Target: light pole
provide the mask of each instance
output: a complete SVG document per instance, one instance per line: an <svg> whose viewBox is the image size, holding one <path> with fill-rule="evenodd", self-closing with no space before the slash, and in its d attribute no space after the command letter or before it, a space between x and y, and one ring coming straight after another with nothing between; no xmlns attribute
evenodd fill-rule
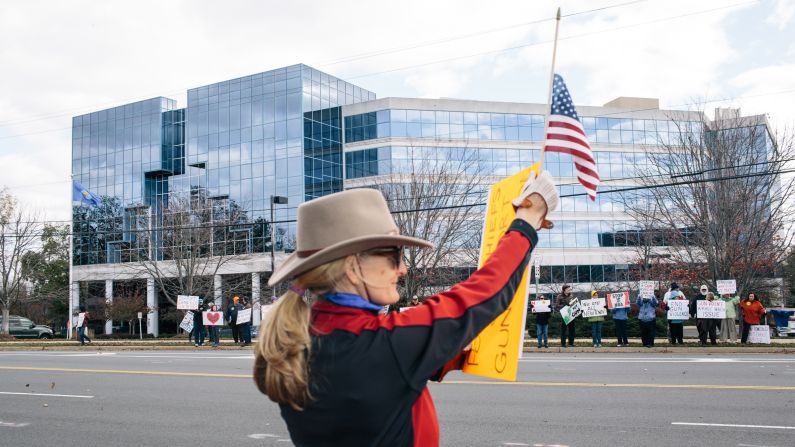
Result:
<svg viewBox="0 0 795 447"><path fill-rule="evenodd" d="M288 198L284 196L278 196L270 195L270 228L271 250L271 263L272 273L275 272L275 243L274 210L274 205L277 204L282 204L280 205L288 204Z"/></svg>

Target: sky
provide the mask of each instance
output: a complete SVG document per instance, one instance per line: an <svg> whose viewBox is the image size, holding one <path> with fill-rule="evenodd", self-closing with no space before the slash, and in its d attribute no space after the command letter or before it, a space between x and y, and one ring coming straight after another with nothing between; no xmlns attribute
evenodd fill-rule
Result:
<svg viewBox="0 0 795 447"><path fill-rule="evenodd" d="M71 117L159 95L176 99L184 108L187 89L302 62L375 92L380 97L446 97L493 101L546 102L557 6L562 9L556 65L577 105L601 105L619 96L658 97L662 108L703 110L711 114L715 107L740 107L744 115L767 113L774 128L782 133L795 127L795 0L693 0L484 1L454 0L382 2L370 1L304 1L110 0L82 1L6 0L0 3L0 185L9 187L23 205L41 212L50 220L68 219L70 207Z"/></svg>

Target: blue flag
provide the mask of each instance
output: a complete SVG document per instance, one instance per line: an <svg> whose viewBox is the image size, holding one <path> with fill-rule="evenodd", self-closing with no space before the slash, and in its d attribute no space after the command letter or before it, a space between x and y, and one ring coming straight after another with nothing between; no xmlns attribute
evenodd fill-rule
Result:
<svg viewBox="0 0 795 447"><path fill-rule="evenodd" d="M77 202L81 204L87 204L93 206L98 206L102 204L102 201L100 197L84 188L80 183L73 179L73 202Z"/></svg>

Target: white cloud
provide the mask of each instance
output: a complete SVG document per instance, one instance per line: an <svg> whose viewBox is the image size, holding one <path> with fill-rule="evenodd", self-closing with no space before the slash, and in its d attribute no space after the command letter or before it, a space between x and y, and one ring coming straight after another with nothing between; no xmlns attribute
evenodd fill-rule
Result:
<svg viewBox="0 0 795 447"><path fill-rule="evenodd" d="M0 184L25 185L58 182L47 186L16 188L20 198L48 209L49 214L66 217L71 147L70 131L71 116L162 94L182 101L186 89L303 61L384 96L463 97L487 98L505 87L506 79L545 79L548 74L553 21L515 26L551 17L555 8L545 3L515 0L503 2L445 1L366 2L350 0L323 2L304 0L278 3L253 1L219 2L207 0L157 1L29 1L0 3L0 153L3 169ZM563 72L580 74L569 82L578 103L599 104L620 95L659 97L663 104L681 104L692 97L724 95L730 86L752 92L779 90L790 82L782 72L759 74L742 65L749 73L727 84L723 66L738 62L737 49L730 45L724 19L729 14L741 14L744 7L638 26L634 25L697 10L723 7L725 2L675 0L667 2L644 2L563 19L560 36L583 36L560 41L558 66ZM609 5L581 0L563 1L563 14ZM511 92L502 96L515 101L527 95L525 87L511 86ZM533 82L533 96L545 97L546 82ZM371 56L336 64L330 63L363 52ZM778 1L779 15L792 17L791 8ZM536 43L511 52L489 53L497 49ZM776 110L784 110L783 100L774 103ZM384 50L407 47L406 51L388 52ZM430 40L437 43L409 48ZM419 66L408 70L390 71L408 66Z"/></svg>
<svg viewBox="0 0 795 447"><path fill-rule="evenodd" d="M784 63L746 70L732 79L730 83L743 91L735 105L742 107L744 114L754 114L769 113L771 122L774 128L781 129L789 127L792 132L795 125L795 113L792 106L795 94L795 63Z"/></svg>
<svg viewBox="0 0 795 447"><path fill-rule="evenodd" d="M775 0L775 5L771 14L766 18L766 22L775 25L781 30L785 29L795 16L795 3L791 0Z"/></svg>

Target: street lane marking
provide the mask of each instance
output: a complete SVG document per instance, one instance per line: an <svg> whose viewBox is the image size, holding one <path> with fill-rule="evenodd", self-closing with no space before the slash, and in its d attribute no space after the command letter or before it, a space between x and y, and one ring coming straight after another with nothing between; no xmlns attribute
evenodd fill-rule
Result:
<svg viewBox="0 0 795 447"><path fill-rule="evenodd" d="M180 376L187 377L210 377L233 378L252 378L252 374L205 373L176 372L162 371L123 370L94 369L68 368L23 367L11 366L0 366L0 370L34 371L47 372L94 373L117 374L140 375Z"/></svg>
<svg viewBox="0 0 795 447"><path fill-rule="evenodd" d="M657 383L653 384L643 383L601 383L579 382L543 382L527 381L507 382L464 380L452 380L441 382L441 385L447 384L468 385L502 385L552 387L604 388L639 388L694 389L729 390L759 390L782 391L795 391L795 386L773 386L751 385L727 385L705 384L661 384Z"/></svg>
<svg viewBox="0 0 795 447"><path fill-rule="evenodd" d="M736 424L705 423L699 423L677 422L672 422L671 425L696 426L723 427L750 428L776 429L791 430L795 430L795 426L774 426L758 425Z"/></svg>
<svg viewBox="0 0 795 447"><path fill-rule="evenodd" d="M656 358L648 358L638 359L632 358L628 359L616 358L585 358L581 359L551 358L546 359L536 358L530 359L526 358L518 361L522 363L711 363L747 363L756 364L773 363L775 364L780 363L784 364L795 363L795 359L762 359L758 360L754 359L713 358L678 358L674 359Z"/></svg>
<svg viewBox="0 0 795 447"><path fill-rule="evenodd" d="M6 427L17 428L24 427L30 425L30 423L16 423L0 421L0 427Z"/></svg>
<svg viewBox="0 0 795 447"><path fill-rule="evenodd" d="M50 397L59 397L74 398L78 398L91 399L95 397L90 395L76 395L56 394L34 393L12 392L0 392L0 395L16 395L27 396Z"/></svg>
<svg viewBox="0 0 795 447"><path fill-rule="evenodd" d="M732 385L698 384L658 384L636 383L601 383L579 382L539 382L527 381L507 382L464 380L443 381L440 385L479 385L561 387L598 388L658 388L691 389L736 390L761 390L784 391L795 391L795 386ZM155 371L135 370L120 370L98 369L28 367L14 366L0 366L1 370L79 373L118 374L160 376L197 377L233 378L252 379L252 374L243 374Z"/></svg>
<svg viewBox="0 0 795 447"><path fill-rule="evenodd" d="M104 356L112 356L115 358L148 358L171 359L234 359L253 360L255 355L221 355L215 356L204 354L193 355L189 354L163 354L159 355L155 354L123 354L115 352L109 352L86 354L52 353L28 353L6 352L0 352L0 357L7 356L52 357L71 357Z"/></svg>

